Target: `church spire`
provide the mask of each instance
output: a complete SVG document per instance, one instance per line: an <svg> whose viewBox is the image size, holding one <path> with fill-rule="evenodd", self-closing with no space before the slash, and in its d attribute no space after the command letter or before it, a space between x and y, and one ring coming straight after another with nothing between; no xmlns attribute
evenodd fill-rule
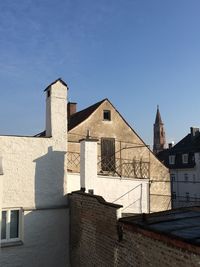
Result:
<svg viewBox="0 0 200 267"><path fill-rule="evenodd" d="M157 104L157 109L155 121L154 128L154 139L153 152L156 154L161 151L165 149L166 142L165 135L164 125L162 121L160 113L159 107Z"/></svg>
<svg viewBox="0 0 200 267"><path fill-rule="evenodd" d="M163 124L160 113L159 109L159 105L157 105L157 111L156 115L155 124Z"/></svg>

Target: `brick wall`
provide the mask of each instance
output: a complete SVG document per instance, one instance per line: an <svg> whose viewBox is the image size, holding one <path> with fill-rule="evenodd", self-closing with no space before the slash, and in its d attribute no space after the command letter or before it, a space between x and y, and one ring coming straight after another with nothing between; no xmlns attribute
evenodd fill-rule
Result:
<svg viewBox="0 0 200 267"><path fill-rule="evenodd" d="M163 266L178 267L193 266L200 266L200 255L180 248L146 235L135 230L125 223L117 221L117 211L120 206L105 202L103 198L79 192L75 192L69 195L70 200L71 220L70 226L71 236L71 249L70 253L72 266L88 266L86 267L95 266L118 266L122 267L133 266L139 267L144 266Z"/></svg>
<svg viewBox="0 0 200 267"><path fill-rule="evenodd" d="M109 205L100 197L95 197L91 195L85 194L72 193L70 196L70 209L71 221L70 225L71 231L71 262L72 266L109 266L109 262L110 263L114 262L114 252L118 245L117 225L116 210L120 205Z"/></svg>

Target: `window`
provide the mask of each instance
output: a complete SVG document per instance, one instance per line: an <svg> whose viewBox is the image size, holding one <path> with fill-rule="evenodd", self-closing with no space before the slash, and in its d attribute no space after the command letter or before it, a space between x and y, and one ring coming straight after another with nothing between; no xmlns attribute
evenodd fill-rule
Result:
<svg viewBox="0 0 200 267"><path fill-rule="evenodd" d="M103 113L103 120L110 121L111 119L111 111L109 110L104 110Z"/></svg>
<svg viewBox="0 0 200 267"><path fill-rule="evenodd" d="M20 241L21 239L21 235L22 217L22 211L19 209L10 209L8 210L2 210L2 211L0 215L1 226L0 224L1 233L0 237L1 237L0 243L4 243L11 242Z"/></svg>
<svg viewBox="0 0 200 267"><path fill-rule="evenodd" d="M189 192L186 192L186 201L189 202L190 197Z"/></svg>
<svg viewBox="0 0 200 267"><path fill-rule="evenodd" d="M173 165L174 163L175 165L175 155L170 155L169 158L169 164Z"/></svg>
<svg viewBox="0 0 200 267"><path fill-rule="evenodd" d="M186 172L184 175L184 182L186 182L187 184L188 180L188 174Z"/></svg>
<svg viewBox="0 0 200 267"><path fill-rule="evenodd" d="M102 138L101 141L101 165L102 171L111 171L111 172L115 171L115 139L113 138Z"/></svg>
<svg viewBox="0 0 200 267"><path fill-rule="evenodd" d="M47 92L47 97L50 97L51 93L49 89Z"/></svg>
<svg viewBox="0 0 200 267"><path fill-rule="evenodd" d="M188 154L183 154L182 157L182 163L184 164L188 164Z"/></svg>

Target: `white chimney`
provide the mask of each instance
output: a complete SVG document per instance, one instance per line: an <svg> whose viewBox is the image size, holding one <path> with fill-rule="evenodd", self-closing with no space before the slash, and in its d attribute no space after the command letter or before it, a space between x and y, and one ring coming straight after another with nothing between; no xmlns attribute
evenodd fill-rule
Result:
<svg viewBox="0 0 200 267"><path fill-rule="evenodd" d="M46 94L46 136L48 137L52 137L58 139L67 135L67 100L66 102L67 94L67 85L60 79L58 79L47 87L45 90Z"/></svg>
<svg viewBox="0 0 200 267"><path fill-rule="evenodd" d="M90 139L88 136L86 139L80 140L80 146L81 150L80 159L80 173L81 185L81 189L83 189L88 193L94 193L95 187L94 189L95 184L95 180L97 177L97 139Z"/></svg>

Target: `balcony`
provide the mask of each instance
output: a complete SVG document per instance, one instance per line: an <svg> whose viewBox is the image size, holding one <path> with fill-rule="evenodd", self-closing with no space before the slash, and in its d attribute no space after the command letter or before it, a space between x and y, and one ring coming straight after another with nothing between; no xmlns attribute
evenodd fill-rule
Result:
<svg viewBox="0 0 200 267"><path fill-rule="evenodd" d="M115 157L116 155L109 159L107 158L103 158L100 156L98 156L98 164L97 168L98 172L98 175L109 176L113 176L130 178L141 179L149 178L150 176L150 162L148 161L143 161L142 159L138 160L134 158L132 159L127 159L119 157ZM74 152L68 152L68 172L80 173L80 153Z"/></svg>

